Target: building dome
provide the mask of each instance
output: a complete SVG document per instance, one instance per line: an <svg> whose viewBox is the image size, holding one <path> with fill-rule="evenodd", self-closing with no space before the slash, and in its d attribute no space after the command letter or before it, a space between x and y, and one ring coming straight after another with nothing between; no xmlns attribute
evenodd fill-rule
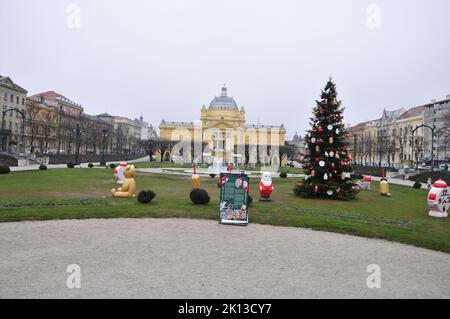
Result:
<svg viewBox="0 0 450 319"><path fill-rule="evenodd" d="M238 110L238 106L236 102L233 97L228 97L227 92L227 88L224 86L222 89L221 96L219 97L215 97L211 102L209 106L209 108L220 109L227 109Z"/></svg>

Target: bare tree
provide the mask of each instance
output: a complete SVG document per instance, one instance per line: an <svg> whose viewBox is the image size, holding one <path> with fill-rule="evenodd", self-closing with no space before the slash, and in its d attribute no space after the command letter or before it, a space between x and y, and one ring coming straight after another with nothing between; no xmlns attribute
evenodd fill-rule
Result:
<svg viewBox="0 0 450 319"><path fill-rule="evenodd" d="M418 167L419 159L420 161L423 157L424 148L423 137L415 137L414 142L413 140L414 146L414 158L416 162L416 167Z"/></svg>
<svg viewBox="0 0 450 319"><path fill-rule="evenodd" d="M37 118L37 116L39 112L39 107L36 101L29 101L26 110L26 119L27 123L29 140L30 148L30 152L34 154L35 148L34 144L35 144L36 139L37 135L38 135L39 125Z"/></svg>
<svg viewBox="0 0 450 319"><path fill-rule="evenodd" d="M377 129L377 138L376 143L375 150L378 156L378 161L381 166L384 156L389 154L389 150L391 146L390 143L391 138L387 128L383 126Z"/></svg>

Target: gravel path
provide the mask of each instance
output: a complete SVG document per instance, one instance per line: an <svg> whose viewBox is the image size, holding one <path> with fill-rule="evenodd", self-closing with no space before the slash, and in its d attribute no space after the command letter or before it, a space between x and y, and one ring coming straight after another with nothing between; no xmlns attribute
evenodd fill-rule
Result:
<svg viewBox="0 0 450 319"><path fill-rule="evenodd" d="M213 221L174 219L127 219L91 220L6 223L0 224L0 298L18 297L23 298L114 298L118 297L135 298L320 298L383 298L450 298L450 255L389 242L309 230L258 225L251 224L247 227L222 226ZM66 269L69 264L78 264L81 268L81 289L69 289L66 285L67 274ZM381 289L367 289L367 267L371 263L381 267Z"/></svg>

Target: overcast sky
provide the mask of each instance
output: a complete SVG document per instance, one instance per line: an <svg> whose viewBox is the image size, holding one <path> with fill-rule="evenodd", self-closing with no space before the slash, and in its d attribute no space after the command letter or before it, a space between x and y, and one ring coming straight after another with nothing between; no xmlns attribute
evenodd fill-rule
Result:
<svg viewBox="0 0 450 319"><path fill-rule="evenodd" d="M83 105L88 114L111 113L135 118L142 114L152 125L159 125L161 120L190 121L199 119L201 106L209 103L225 83L239 105L246 107L247 123L276 124L285 123L290 138L296 130L302 134L307 127L312 106L330 75L337 83L339 96L346 108L345 122L353 124L379 117L384 108L390 109L420 105L434 98L441 99L450 93L450 0L396 0L376 1L354 0L269 1L253 0L149 0L145 1L79 0L0 0L0 74L11 78L29 91L29 95L54 90Z"/></svg>

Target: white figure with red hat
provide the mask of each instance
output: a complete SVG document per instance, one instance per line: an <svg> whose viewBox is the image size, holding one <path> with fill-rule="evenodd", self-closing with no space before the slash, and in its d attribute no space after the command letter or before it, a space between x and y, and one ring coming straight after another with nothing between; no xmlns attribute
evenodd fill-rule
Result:
<svg viewBox="0 0 450 319"><path fill-rule="evenodd" d="M260 199L260 200L265 201L269 201L272 193L274 189L270 172L263 172L262 175L259 185Z"/></svg>
<svg viewBox="0 0 450 319"><path fill-rule="evenodd" d="M372 178L371 176L364 176L362 181L360 185L360 189L363 190L371 190L371 186Z"/></svg>
<svg viewBox="0 0 450 319"><path fill-rule="evenodd" d="M120 162L119 167L117 169L117 174L115 169L115 176L116 176L118 180L117 181L118 184L123 184L125 177L124 173L126 166L127 168L127 163L125 161L121 161L123 162Z"/></svg>
<svg viewBox="0 0 450 319"><path fill-rule="evenodd" d="M430 210L429 212L429 216L434 217L443 218L448 217L448 211L450 204L450 195L448 187L446 182L440 179L434 183L428 195L428 206Z"/></svg>

